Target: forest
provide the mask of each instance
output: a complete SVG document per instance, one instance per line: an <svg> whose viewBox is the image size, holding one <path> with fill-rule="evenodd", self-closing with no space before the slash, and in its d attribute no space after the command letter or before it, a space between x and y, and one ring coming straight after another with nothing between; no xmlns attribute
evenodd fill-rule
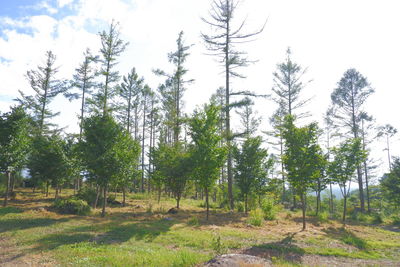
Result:
<svg viewBox="0 0 400 267"><path fill-rule="evenodd" d="M156 88L151 88L133 65L129 73L118 73L117 68L129 43L121 38L120 25L116 19L98 35L100 51L93 51L89 46L79 57L83 59L72 77L58 80L59 63L53 51L45 52L41 66L25 71L32 94L21 91L8 112L0 112L0 195L3 199L0 220L0 265L9 266L17 265L136 266L200 266L214 257L226 254L252 255L265 260L260 266L397 266L400 262L400 156L391 155L391 146L396 140L397 129L386 122L380 123L368 112L367 101L375 92L366 76L353 68L345 69L332 92L330 105L322 108L324 123L311 122L313 114L306 109L311 100L302 94L308 83L304 76L308 69L293 61L290 47L273 74L273 86L264 96L250 90L236 90L235 80L247 80L241 71L251 64L258 64L247 57L246 46L248 42L257 42L257 37L268 26L268 21L254 30L245 31L245 20L235 16L238 6L236 0L215 0L201 20L211 31L199 34L203 45L220 69L226 83L214 85L217 89L208 102L187 114L183 108L186 91L194 83L187 60L191 55L191 44L187 44L183 30L176 35L176 48L165 56L174 71L153 68L153 73L165 81ZM61 96L79 103L80 110L64 109L62 113L78 112L79 132L69 133L54 123L54 118L61 115L49 106L55 98ZM260 117L254 108L255 101L264 101L277 107L268 122L273 130L265 131ZM371 156L372 142L383 140L387 163L378 162ZM205 266L218 266L209 261Z"/></svg>

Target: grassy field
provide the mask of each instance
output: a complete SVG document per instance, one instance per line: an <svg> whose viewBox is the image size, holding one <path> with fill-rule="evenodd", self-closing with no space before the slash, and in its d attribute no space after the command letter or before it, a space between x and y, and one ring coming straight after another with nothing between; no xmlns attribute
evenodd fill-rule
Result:
<svg viewBox="0 0 400 267"><path fill-rule="evenodd" d="M205 213L200 201L183 199L181 211L177 214L167 214L167 210L175 205L173 200L163 199L159 205L154 198L143 195L129 195L127 207L109 207L105 218L100 218L100 210L94 210L90 216L61 215L47 210L52 202L52 198L45 198L43 194L24 190L18 192L17 200L11 201L9 207L0 208L0 266L7 266L186 266L198 266L220 253L243 253L270 258L276 266L400 266L400 228L382 225L366 225L351 223L344 230L339 222L319 222L316 217L308 217L308 230L301 232L300 212L281 211L276 220L266 222L260 227L255 227L248 224L245 214L213 209L209 221L205 221ZM62 197L72 192L63 191Z"/></svg>

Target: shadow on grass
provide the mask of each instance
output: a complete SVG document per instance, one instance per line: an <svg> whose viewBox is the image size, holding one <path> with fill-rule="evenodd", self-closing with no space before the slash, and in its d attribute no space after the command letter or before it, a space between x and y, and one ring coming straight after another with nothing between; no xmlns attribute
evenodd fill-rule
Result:
<svg viewBox="0 0 400 267"><path fill-rule="evenodd" d="M254 246L242 252L245 254L249 254L250 255L257 256L270 259L272 257L283 259L294 264L298 264L302 262L302 257L305 253L305 250L301 248L293 243L293 239L296 233L289 233L286 237L281 240L277 242L272 242Z"/></svg>
<svg viewBox="0 0 400 267"><path fill-rule="evenodd" d="M22 213L23 211L24 210L15 207L11 207L9 206L7 207L1 207L0 210L0 216L3 216L10 213Z"/></svg>
<svg viewBox="0 0 400 267"><path fill-rule="evenodd" d="M59 219L45 218L21 218L13 219L15 218L11 219L8 219L0 220L0 233L11 231L21 230L38 227L44 227L52 225L57 223L61 223L70 220L66 218Z"/></svg>
<svg viewBox="0 0 400 267"><path fill-rule="evenodd" d="M98 243L122 243L127 241L133 238L139 240L151 241L161 234L169 231L173 225L178 222L175 220L170 220L160 219L162 220L149 221L145 221L123 224L119 224L110 227L110 230L102 234L95 237L95 241Z"/></svg>
<svg viewBox="0 0 400 267"><path fill-rule="evenodd" d="M328 228L323 230L330 238L335 239L341 241L346 244L351 245L358 248L358 249L365 250L368 248L367 242L363 239L359 237L358 238L355 234L348 230L342 227L338 228L330 227Z"/></svg>

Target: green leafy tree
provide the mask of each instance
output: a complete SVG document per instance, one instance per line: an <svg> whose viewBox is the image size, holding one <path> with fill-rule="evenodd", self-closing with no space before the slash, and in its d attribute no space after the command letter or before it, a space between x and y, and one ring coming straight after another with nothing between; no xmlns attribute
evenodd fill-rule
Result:
<svg viewBox="0 0 400 267"><path fill-rule="evenodd" d="M361 112L363 112L363 107L365 102L368 98L374 92L366 78L354 69L348 69L338 83L337 88L335 88L331 95L332 104L333 108L332 117L334 123L337 128L347 129L346 130L345 134L349 134L354 138L360 137L361 124ZM362 174L361 165L357 167L358 186L361 210L365 211L365 205Z"/></svg>
<svg viewBox="0 0 400 267"><path fill-rule="evenodd" d="M118 149L119 141L123 132L122 128L120 127L110 115L106 114L104 116L100 115L95 115L84 120L84 125L82 149L84 163L91 176L95 178L96 183L101 189L103 193L102 216L103 218L105 215L105 210L107 202L107 191L110 184L118 173L118 169L120 158Z"/></svg>
<svg viewBox="0 0 400 267"><path fill-rule="evenodd" d="M342 143L341 143L339 147L332 149L333 160L329 164L328 169L328 173L332 179L338 183L340 187L343 198L343 216L342 218L344 226L346 223L347 201L350 194L350 183L358 166L365 160L366 156L366 152L362 148L362 144L361 139L357 138L353 139L349 139Z"/></svg>
<svg viewBox="0 0 400 267"><path fill-rule="evenodd" d="M196 110L189 122L190 135L193 142L193 145L191 149L191 163L193 167L193 177L205 192L206 199L207 221L209 217L209 194L219 177L220 171L224 163L225 157L225 148L220 146L221 137L219 134L219 108L213 104L204 106L204 110Z"/></svg>
<svg viewBox="0 0 400 267"><path fill-rule="evenodd" d="M395 207L395 208L400 209L400 158L396 157L395 156L393 163L392 162L391 172L387 175L384 176L381 180L381 185L384 195L385 199Z"/></svg>
<svg viewBox="0 0 400 267"><path fill-rule="evenodd" d="M65 82L56 79L55 77L59 69L55 65L56 56L54 55L52 51L46 51L46 61L44 66L38 66L38 70L31 70L27 72L27 78L32 88L36 94L32 96L27 96L20 90L21 97L16 100L19 102L32 112L33 119L38 123L39 134L49 131L49 127L54 125L49 122L45 122L48 118L49 120L60 113L54 113L49 109L49 105L56 96L66 91L68 87L66 86Z"/></svg>
<svg viewBox="0 0 400 267"><path fill-rule="evenodd" d="M252 193L257 191L261 193L260 187L264 184L267 177L267 171L266 167L268 158L267 159L268 154L267 150L261 147L262 143L261 137L248 137L244 142L241 149L235 147L233 151L233 157L235 161L235 181L239 188L245 204L245 212L247 215L248 209L248 198Z"/></svg>
<svg viewBox="0 0 400 267"><path fill-rule="evenodd" d="M40 135L36 135L33 140L33 149L28 163L28 167L31 177L35 178L46 184L46 196L48 196L48 190L50 185L53 185L56 190L55 195L56 200L58 197L60 187L68 177L68 160L64 149L65 143L59 135L46 136Z"/></svg>
<svg viewBox="0 0 400 267"><path fill-rule="evenodd" d="M225 112L225 133L226 143L228 150L227 164L228 182L228 197L231 210L234 208L233 185L232 149L231 144L233 137L231 130L231 122L230 109L243 105L243 101L233 102L231 98L235 96L257 96L249 91L241 91L233 92L231 89L231 79L235 77L240 78L246 78L238 72L239 68L248 66L251 62L246 56L246 52L237 50L237 45L247 42L263 31L264 27L257 31L248 33L244 32L245 19L236 27L236 23L235 16L239 1L237 0L213 0L209 15L210 19L202 18L203 22L210 26L214 32L211 35L202 33L202 38L205 42L210 54L219 58L219 62L223 68L225 77L225 105L223 108Z"/></svg>
<svg viewBox="0 0 400 267"><path fill-rule="evenodd" d="M306 230L305 212L306 214L306 195L307 191L313 184L316 178L321 177L321 167L322 163L325 159L317 140L319 131L317 123L312 123L304 127L299 128L294 125L294 118L287 114L283 126L283 138L285 142L285 151L283 159L286 171L287 171L288 179L296 193L301 197L302 205L303 230Z"/></svg>
<svg viewBox="0 0 400 267"><path fill-rule="evenodd" d="M136 180L140 173L137 169L138 161L140 153L140 146L137 140L134 140L130 134L126 131L121 131L119 135L117 142L114 147L117 165L115 167L114 165L115 173L113 176L113 181L118 187L122 189L123 196L123 200L122 205L125 206L126 202L126 192L127 186L135 180Z"/></svg>
<svg viewBox="0 0 400 267"><path fill-rule="evenodd" d="M4 114L0 118L0 172L6 173L7 179L7 183L5 197L3 205L7 207L8 198L10 190L11 180L12 174L14 174L22 169L26 163L28 153L30 146L29 127L31 126L30 119L22 106L11 107L11 112Z"/></svg>

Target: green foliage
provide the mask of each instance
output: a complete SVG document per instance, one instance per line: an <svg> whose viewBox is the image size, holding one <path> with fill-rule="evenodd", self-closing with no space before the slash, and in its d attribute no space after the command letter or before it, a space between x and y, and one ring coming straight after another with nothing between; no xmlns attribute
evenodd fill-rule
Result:
<svg viewBox="0 0 400 267"><path fill-rule="evenodd" d="M267 183L267 170L268 160L267 158L268 154L266 149L261 148L262 139L259 137L251 138L253 137L248 137L244 142L241 149L235 147L233 150L233 157L235 161L236 165L235 170L235 181L239 188L241 193L241 195L245 202L245 212L249 211L248 210L248 204L249 194L255 190L260 196L263 192L262 188L263 189Z"/></svg>
<svg viewBox="0 0 400 267"><path fill-rule="evenodd" d="M277 211L276 208L276 204L270 199L263 199L263 200L260 207L263 212L265 221L266 220L272 220L276 219L276 215Z"/></svg>
<svg viewBox="0 0 400 267"><path fill-rule="evenodd" d="M393 225L397 225L400 226L400 215L392 215L391 218L391 222Z"/></svg>
<svg viewBox="0 0 400 267"><path fill-rule="evenodd" d="M67 199L58 199L54 201L53 207L59 212L65 214L89 215L91 209L87 202L83 200L74 198L69 198Z"/></svg>
<svg viewBox="0 0 400 267"><path fill-rule="evenodd" d="M381 186L383 191L383 195L386 200L395 207L395 208L400 209L400 157L395 157L391 167L391 172L383 177L381 180Z"/></svg>
<svg viewBox="0 0 400 267"><path fill-rule="evenodd" d="M241 201L237 201L239 202L236 202L235 206L238 212L244 212L245 210L245 206L243 202Z"/></svg>
<svg viewBox="0 0 400 267"><path fill-rule="evenodd" d="M64 150L65 142L59 135L45 136L40 135L34 137L33 143L33 147L28 164L29 171L31 176L36 182L37 185L41 182L46 183L50 183L57 187L59 186L68 179L68 159Z"/></svg>
<svg viewBox="0 0 400 267"><path fill-rule="evenodd" d="M326 223L330 221L330 216L329 212L325 211L322 211L318 213L317 217L318 221L322 223Z"/></svg>
<svg viewBox="0 0 400 267"><path fill-rule="evenodd" d="M223 166L226 154L226 148L219 146L222 139L219 133L219 108L212 104L210 105L206 105L203 110L196 110L193 115L189 123L190 135L193 141L190 151L190 163L192 167L192 174L197 183L202 187L206 194L207 214L207 220L208 218L208 208L209 202L208 200L209 194L215 182L219 177L221 167Z"/></svg>
<svg viewBox="0 0 400 267"><path fill-rule="evenodd" d="M87 186L83 186L78 192L75 197L82 200L86 201L88 204L93 205L95 202L97 194L95 189L91 187ZM100 198L99 199L100 201Z"/></svg>
<svg viewBox="0 0 400 267"><path fill-rule="evenodd" d="M214 251L217 255L220 255L226 253L227 250L223 243L221 239L221 235L217 233L215 233L211 242L211 246Z"/></svg>
<svg viewBox="0 0 400 267"><path fill-rule="evenodd" d="M262 226L264 222L264 214L262 210L258 208L257 209L250 211L249 214L247 221L250 225L257 226Z"/></svg>
<svg viewBox="0 0 400 267"><path fill-rule="evenodd" d="M200 224L199 220L197 216L192 216L188 221L188 225L195 226L199 226Z"/></svg>

